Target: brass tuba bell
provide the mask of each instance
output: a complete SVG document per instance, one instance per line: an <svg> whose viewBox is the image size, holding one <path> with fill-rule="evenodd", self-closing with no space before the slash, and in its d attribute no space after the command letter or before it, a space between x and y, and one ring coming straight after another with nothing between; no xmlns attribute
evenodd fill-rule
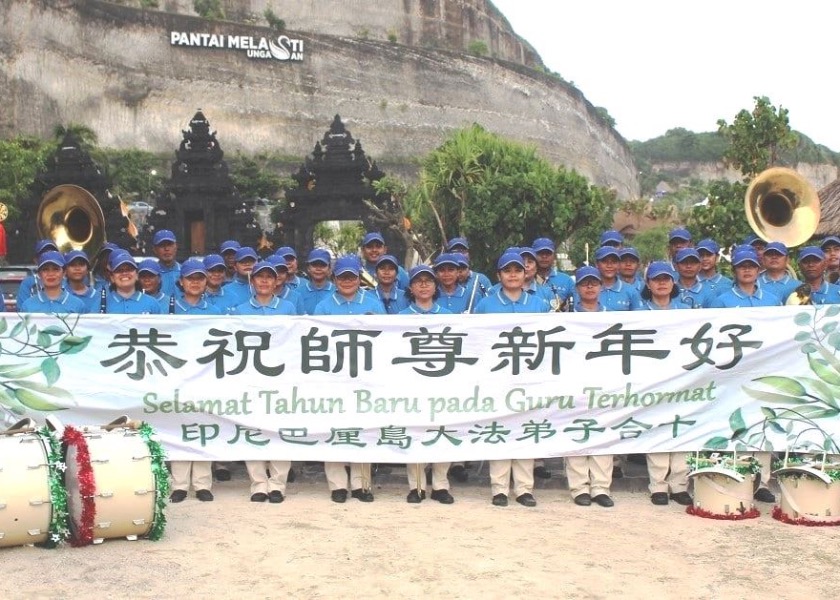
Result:
<svg viewBox="0 0 840 600"><path fill-rule="evenodd" d="M78 186L66 184L57 186L48 191L39 205L36 221L39 237L52 240L61 252L67 252L71 250L83 250L90 256L94 256L105 242L105 221L102 209L95 197L88 191Z"/></svg>
<svg viewBox="0 0 840 600"><path fill-rule="evenodd" d="M745 195L745 208L747 219L753 231L764 240L781 242L790 247L798 246L808 240L816 230L820 219L820 202L816 190L799 174L788 168L774 167L765 170L752 180Z"/></svg>

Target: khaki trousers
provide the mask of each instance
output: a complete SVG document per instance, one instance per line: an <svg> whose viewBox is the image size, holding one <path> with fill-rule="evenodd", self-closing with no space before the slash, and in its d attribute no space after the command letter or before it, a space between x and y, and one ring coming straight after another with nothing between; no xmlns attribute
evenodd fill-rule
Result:
<svg viewBox="0 0 840 600"><path fill-rule="evenodd" d="M348 488L348 478L345 467L348 463L325 462L324 465L325 474L330 491L342 489L350 489L351 490L368 488L372 488L371 473L371 463L349 463L350 469L349 484Z"/></svg>
<svg viewBox="0 0 840 600"><path fill-rule="evenodd" d="M188 491L191 483L194 490L210 490L212 486L212 470L210 461L171 461L170 466L172 481L172 490L179 490Z"/></svg>
<svg viewBox="0 0 840 600"><path fill-rule="evenodd" d="M449 482L447 475L451 463L431 463L432 477L432 490L449 490ZM427 464L420 464L412 463L406 465L406 472L409 488L423 490L426 484L425 479L425 469Z"/></svg>
<svg viewBox="0 0 840 600"><path fill-rule="evenodd" d="M598 456L570 456L565 458L566 472L570 493L573 498L585 493L593 497L604 494L609 495L612 478L613 456L609 455L600 455Z"/></svg>
<svg viewBox="0 0 840 600"><path fill-rule="evenodd" d="M268 494L272 491L279 491L285 494L287 477L291 466L291 461L246 461L245 464L251 483L250 490L251 494L260 493Z"/></svg>
<svg viewBox="0 0 840 600"><path fill-rule="evenodd" d="M649 489L651 493L669 492L674 494L687 491L688 483L688 466L686 461L689 454L680 452L654 453L646 455L649 478Z"/></svg>
<svg viewBox="0 0 840 600"><path fill-rule="evenodd" d="M491 491L494 496L498 494L509 495L511 475L513 476L513 493L515 498L524 494L533 492L534 480L533 473L534 459L510 459L508 460L489 460L489 471L491 487Z"/></svg>

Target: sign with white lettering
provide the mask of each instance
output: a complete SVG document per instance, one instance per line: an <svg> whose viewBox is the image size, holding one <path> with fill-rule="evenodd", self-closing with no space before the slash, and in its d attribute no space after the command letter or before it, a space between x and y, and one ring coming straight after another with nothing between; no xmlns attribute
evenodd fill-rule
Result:
<svg viewBox="0 0 840 600"><path fill-rule="evenodd" d="M122 414L151 423L174 459L284 459L371 462L412 462L695 450L703 448L754 450L793 447L840 453L840 334L837 317L840 306L606 313L563 313L508 315L365 316L353 317L222 317L129 315L0 315L0 408L8 422L26 414L41 422L48 413L73 426L103 424Z"/></svg>
<svg viewBox="0 0 840 600"><path fill-rule="evenodd" d="M300 39L294 39L282 34L274 38L192 32L185 32L171 31L170 36L170 45L174 46L232 50L245 52L247 57L255 59L271 59L284 62L302 62L304 55L304 41Z"/></svg>

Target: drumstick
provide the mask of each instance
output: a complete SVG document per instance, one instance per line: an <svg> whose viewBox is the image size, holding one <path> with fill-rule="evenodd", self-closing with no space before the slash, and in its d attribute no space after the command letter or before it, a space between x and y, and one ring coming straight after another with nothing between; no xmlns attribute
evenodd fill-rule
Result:
<svg viewBox="0 0 840 600"><path fill-rule="evenodd" d="M424 468L425 464L423 463L418 463L414 465L416 472L416 479L417 483L415 488L422 499L422 493L425 486L425 482L420 480L425 478Z"/></svg>

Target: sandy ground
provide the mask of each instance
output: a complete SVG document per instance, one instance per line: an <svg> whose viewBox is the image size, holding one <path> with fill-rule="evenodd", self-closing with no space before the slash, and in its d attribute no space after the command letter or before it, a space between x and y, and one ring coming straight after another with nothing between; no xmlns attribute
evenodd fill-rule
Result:
<svg viewBox="0 0 840 600"><path fill-rule="evenodd" d="M403 487L392 483L376 489L376 502L367 505L352 499L342 505L331 502L324 483L291 483L284 504L250 504L247 483L241 480L215 485L216 501L204 504L192 497L168 509L169 524L164 538L159 542L114 540L80 549L0 548L1 598L155 598L238 597L246 594L250 598L490 598L746 598L834 598L840 579L840 528L797 527L774 521L765 503L759 519L737 522L714 521L686 515L680 506L654 507L643 492L616 492L614 509L576 507L563 489L537 490L538 507L529 509L514 503L505 508L491 507L489 490L479 486L453 487L456 503L447 507L426 499L421 505L407 505Z"/></svg>

